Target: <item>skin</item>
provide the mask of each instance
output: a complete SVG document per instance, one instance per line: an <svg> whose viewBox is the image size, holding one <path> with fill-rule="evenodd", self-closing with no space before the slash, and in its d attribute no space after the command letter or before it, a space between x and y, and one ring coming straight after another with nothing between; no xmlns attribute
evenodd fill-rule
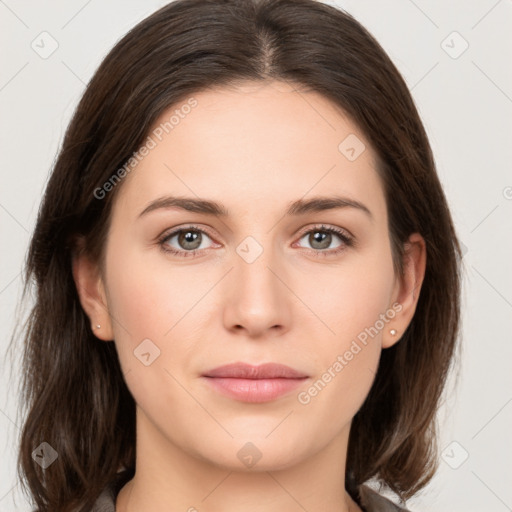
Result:
<svg viewBox="0 0 512 512"><path fill-rule="evenodd" d="M413 317L425 271L425 242L419 234L412 235L406 247L404 276L394 275L384 192L375 167L375 155L368 141L353 122L323 96L313 92L298 92L288 84L275 82L218 88L193 95L199 103L124 179L116 199L106 249L105 273L83 256L73 261L74 276L82 304L100 341L114 340L127 384L137 405L137 456L135 477L118 493L117 512L176 510L217 512L248 511L304 511L351 512L361 510L342 486L351 421L371 389L381 351L396 343ZM218 394L200 376L216 366L239 361L255 364L279 362L304 372L310 377L298 389L271 402L257 404L241 402ZM367 327L371 326L397 302L402 308L306 406L297 400L298 392L308 390ZM168 194L212 199L223 203L232 215L224 218L172 208L155 210L139 218L139 213L153 200ZM191 224L208 230L195 257L182 257L164 253L158 243L160 234ZM366 204L373 217L351 207L304 214L298 217L283 216L289 202L334 193ZM333 233L330 245L320 245L306 232L321 223L349 231L357 244L325 258L313 254L338 248L344 242ZM337 146L350 134L355 134L367 147L355 161L349 161ZM235 251L248 235L256 239L264 252L250 264ZM148 367L133 355L138 345L148 337L161 353ZM261 459L251 468L242 464L236 453L249 441L261 452ZM164 243L182 252L191 251L175 236ZM154 125L168 119L177 106L172 106Z"/></svg>

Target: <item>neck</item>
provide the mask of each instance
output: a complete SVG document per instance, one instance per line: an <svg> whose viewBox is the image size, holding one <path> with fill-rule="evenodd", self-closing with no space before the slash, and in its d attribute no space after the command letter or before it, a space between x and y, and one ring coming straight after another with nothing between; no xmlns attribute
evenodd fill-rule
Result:
<svg viewBox="0 0 512 512"><path fill-rule="evenodd" d="M138 411L137 418L137 456L135 476L119 492L116 502L116 512L178 510L193 512L279 512L285 511L362 512L344 488L346 451L350 425L320 451L312 453L293 464L275 463L264 465L264 456L251 468L240 470L241 464L237 457L233 458L232 464L219 465L196 454L188 453L153 428L147 418Z"/></svg>

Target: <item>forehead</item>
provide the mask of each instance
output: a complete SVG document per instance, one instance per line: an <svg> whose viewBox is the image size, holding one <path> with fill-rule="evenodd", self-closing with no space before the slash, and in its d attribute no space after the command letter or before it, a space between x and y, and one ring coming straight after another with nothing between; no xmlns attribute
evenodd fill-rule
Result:
<svg viewBox="0 0 512 512"><path fill-rule="evenodd" d="M140 211L147 202L165 194L205 197L230 205L230 210L246 210L253 204L265 209L270 204L281 205L309 195L339 194L372 204L378 216L385 208L383 192L377 171L375 155L364 135L343 111L322 95L280 82L264 83L251 83L202 91L165 110L148 133L153 147L126 178L120 193L124 204Z"/></svg>

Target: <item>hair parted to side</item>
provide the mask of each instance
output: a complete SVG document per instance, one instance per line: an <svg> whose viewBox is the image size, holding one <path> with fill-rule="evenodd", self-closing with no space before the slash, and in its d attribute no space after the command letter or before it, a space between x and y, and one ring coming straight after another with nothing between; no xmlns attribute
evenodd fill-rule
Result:
<svg viewBox="0 0 512 512"><path fill-rule="evenodd" d="M22 405L26 410L18 456L18 472L23 484L27 483L38 512L88 510L106 484L115 481L122 485L133 476L135 464L135 403L123 379L114 343L100 342L92 333L89 321L80 304L72 274L71 260L81 238L84 250L103 268L104 250L113 203L122 181L100 200L93 192L107 182L141 145L161 112L205 89L250 81L282 80L325 96L349 115L367 137L378 156L380 174L385 191L395 272L402 273L403 244L411 233L420 232L427 244L426 272L414 318L398 343L382 352L379 369L369 395L354 418L349 439L346 485L349 490L375 477L406 500L429 482L437 466L436 415L446 380L456 352L460 319L461 251L424 127L403 78L379 44L353 17L339 9L314 0L178 0L163 7L130 30L110 51L88 84L72 118L46 188L27 255L24 294L33 279L37 291L24 331ZM43 471L31 454L44 441L58 453L58 460Z"/></svg>

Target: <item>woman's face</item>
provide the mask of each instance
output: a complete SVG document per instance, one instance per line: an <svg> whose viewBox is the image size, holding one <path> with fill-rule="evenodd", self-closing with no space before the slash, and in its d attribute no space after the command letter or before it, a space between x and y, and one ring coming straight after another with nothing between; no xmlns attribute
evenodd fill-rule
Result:
<svg viewBox="0 0 512 512"><path fill-rule="evenodd" d="M325 98L313 92L296 92L288 85L276 82L202 92L166 111L156 123L137 166L124 177L113 208L102 287L110 316L93 322L103 324L95 335L106 340L114 339L127 384L137 404L138 443L144 443L154 462L179 452L222 467L237 468L284 469L333 445L344 451L351 421L371 389L382 349L396 342L403 325L400 281L394 276L384 192L375 167L375 154L360 130ZM304 378L255 380L205 377L215 368L232 363L279 363L295 370ZM226 212L225 216L171 205L170 197L218 203ZM394 328L400 332L394 337L388 332Z"/></svg>

